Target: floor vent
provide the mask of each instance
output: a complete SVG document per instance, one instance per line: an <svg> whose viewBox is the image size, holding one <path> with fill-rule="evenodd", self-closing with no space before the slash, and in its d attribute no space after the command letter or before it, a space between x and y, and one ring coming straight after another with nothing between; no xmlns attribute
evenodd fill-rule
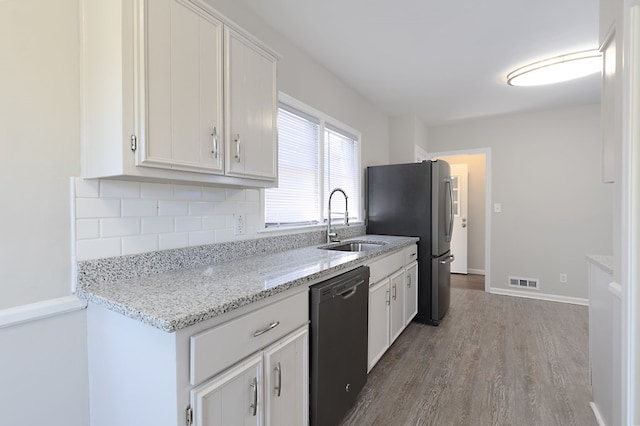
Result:
<svg viewBox="0 0 640 426"><path fill-rule="evenodd" d="M512 287L532 289L539 289L539 281L538 279L518 277L509 277L509 286Z"/></svg>

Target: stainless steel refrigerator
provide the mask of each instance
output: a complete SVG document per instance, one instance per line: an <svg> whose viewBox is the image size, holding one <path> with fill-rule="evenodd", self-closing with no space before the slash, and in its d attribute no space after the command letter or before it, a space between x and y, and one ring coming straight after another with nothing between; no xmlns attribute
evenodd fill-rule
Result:
<svg viewBox="0 0 640 426"><path fill-rule="evenodd" d="M450 264L453 259L450 249L450 245L453 228L453 195L449 164L441 160L418 163L400 164L368 167L366 173L367 195L366 200L367 234L410 236L419 237L418 248L418 313L415 320L432 325L438 325L447 312L450 304Z"/></svg>

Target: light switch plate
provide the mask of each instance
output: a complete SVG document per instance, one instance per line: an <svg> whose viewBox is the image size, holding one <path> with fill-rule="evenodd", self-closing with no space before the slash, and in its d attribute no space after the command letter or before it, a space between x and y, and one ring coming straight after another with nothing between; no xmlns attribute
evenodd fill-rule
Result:
<svg viewBox="0 0 640 426"><path fill-rule="evenodd" d="M499 203L495 203L494 206L494 213L501 213L501 204Z"/></svg>

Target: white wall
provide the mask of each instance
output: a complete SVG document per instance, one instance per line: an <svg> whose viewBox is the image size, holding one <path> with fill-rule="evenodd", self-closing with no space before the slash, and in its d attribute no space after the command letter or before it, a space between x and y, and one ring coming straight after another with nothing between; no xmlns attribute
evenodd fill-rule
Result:
<svg viewBox="0 0 640 426"><path fill-rule="evenodd" d="M541 279L539 293L568 298L587 299L588 293L585 254L590 253L612 253L612 196L611 187L601 183L600 105L517 114L467 121L429 128L429 152L440 152L491 147L492 203L501 203L503 213L493 213L491 219L491 288L508 289L508 276L518 276ZM559 283L559 273L568 273L568 284Z"/></svg>
<svg viewBox="0 0 640 426"><path fill-rule="evenodd" d="M1 169L0 191L3 201L0 216L0 415L0 424L43 424L55 426L86 426L88 419L85 311L78 302L73 312L58 313L57 307L69 304L65 299L71 294L72 269L71 263L70 177L80 173L79 115L78 0L8 0L0 2L0 119ZM45 310L53 315L16 325L14 319L40 315Z"/></svg>
<svg viewBox="0 0 640 426"><path fill-rule="evenodd" d="M426 151L427 149L427 128L423 121L414 114L391 117L389 124L389 162L392 164L415 162L415 146L417 145Z"/></svg>

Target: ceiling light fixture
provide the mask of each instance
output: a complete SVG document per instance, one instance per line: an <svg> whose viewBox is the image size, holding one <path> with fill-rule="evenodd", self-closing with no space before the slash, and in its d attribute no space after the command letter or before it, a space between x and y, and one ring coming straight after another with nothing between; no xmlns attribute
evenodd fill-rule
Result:
<svg viewBox="0 0 640 426"><path fill-rule="evenodd" d="M575 79L589 75L601 71L602 67L601 53L596 49L592 49L558 56L540 61L524 66L513 71L507 75L507 83L512 86L533 86L551 84Z"/></svg>

